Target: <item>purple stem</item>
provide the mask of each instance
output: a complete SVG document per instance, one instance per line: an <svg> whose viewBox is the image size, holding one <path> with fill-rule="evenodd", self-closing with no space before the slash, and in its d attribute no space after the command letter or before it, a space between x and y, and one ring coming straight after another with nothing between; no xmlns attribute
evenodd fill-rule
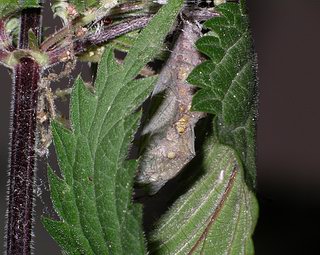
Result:
<svg viewBox="0 0 320 255"><path fill-rule="evenodd" d="M140 29L145 27L151 19L153 17L150 15L148 16L143 16L135 18L127 19L129 20L114 25L108 26L104 28L98 33L92 32L94 33L89 34L84 38L80 40L75 41L74 46L74 52L77 54L83 53L85 51L90 47L94 45L98 45L102 44L119 36L125 34L134 30Z"/></svg>
<svg viewBox="0 0 320 255"><path fill-rule="evenodd" d="M93 46L98 46L107 42L108 41L125 34L134 30L140 29L145 27L151 19L153 17L150 15L144 16L139 17L131 18L125 21L114 25L103 27L99 33L94 32L87 34L84 38L78 39L69 42L60 47L57 47L53 49L48 51L47 53L49 57L50 61L49 66L60 62L62 58L67 58L68 51L72 51L76 55L83 53Z"/></svg>
<svg viewBox="0 0 320 255"><path fill-rule="evenodd" d="M36 163L36 154L35 150L36 142L37 121L38 83L40 79L40 66L32 59L24 56L20 61L13 69L13 88L11 126L11 135L9 165L9 172L7 224L6 253L12 255L21 254L26 255L31 253L33 220L34 200L34 194ZM20 49L28 49L29 45L28 38L28 31L31 29L36 36L40 39L41 17L41 9L27 9L22 11L20 21L20 33L18 47Z"/></svg>

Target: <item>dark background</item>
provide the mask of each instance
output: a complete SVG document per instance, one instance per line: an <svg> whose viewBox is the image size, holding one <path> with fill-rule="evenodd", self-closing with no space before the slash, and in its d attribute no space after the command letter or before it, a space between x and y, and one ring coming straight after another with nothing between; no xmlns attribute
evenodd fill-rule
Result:
<svg viewBox="0 0 320 255"><path fill-rule="evenodd" d="M254 237L256 255L273 254L320 254L318 250L320 222L319 216L320 202L320 169L319 165L320 121L320 84L319 80L320 72L320 0L248 0L250 18L256 50L258 55L259 75L259 114L257 139L258 153L257 161L258 191L258 196L260 207L260 216ZM10 102L11 96L10 75L4 68L0 66L0 85L1 89L0 112L0 139L1 143L0 164L0 193L0 236L4 236L3 230L4 226L6 180L8 147ZM59 254L58 248L42 227L38 216L35 231L35 254ZM38 215L46 213L48 209L43 205L46 195L44 191L39 198L36 210ZM44 167L40 164L38 173L40 177L40 185L45 186Z"/></svg>

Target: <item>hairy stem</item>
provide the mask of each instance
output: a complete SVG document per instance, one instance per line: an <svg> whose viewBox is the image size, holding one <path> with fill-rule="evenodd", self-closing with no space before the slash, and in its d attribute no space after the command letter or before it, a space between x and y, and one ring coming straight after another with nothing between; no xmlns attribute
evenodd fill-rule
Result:
<svg viewBox="0 0 320 255"><path fill-rule="evenodd" d="M34 200L35 173L36 165L36 154L35 150L36 142L36 120L38 96L38 83L40 79L40 67L34 60L28 57L22 57L13 70L13 89L11 127L11 135L9 165L9 176L8 197L6 250L7 254L31 254ZM19 49L29 49L28 31L31 29L36 36L40 39L41 17L41 9L27 9L22 11L20 21Z"/></svg>
<svg viewBox="0 0 320 255"><path fill-rule="evenodd" d="M121 35L125 34L134 30L140 29L145 27L151 19L152 15L148 16L144 16L136 18L132 18L118 24L113 25L107 27L98 33L92 33L88 35L83 39L85 40L79 40L75 42L74 51L78 54L83 52L89 47L93 45L99 45L115 38Z"/></svg>
<svg viewBox="0 0 320 255"><path fill-rule="evenodd" d="M132 31L140 29L145 27L151 19L153 15L148 15L144 16L131 18L121 23L105 27L103 27L99 33L92 32L87 34L84 38L78 39L77 37L75 41L65 40L65 44L61 47L48 51L48 55L50 60L50 64L55 64L63 59L68 57L68 52L72 51L76 55L83 53L91 47L101 45L117 37L125 34ZM41 46L43 48L47 48L49 43L45 41ZM52 38L50 44L53 40Z"/></svg>

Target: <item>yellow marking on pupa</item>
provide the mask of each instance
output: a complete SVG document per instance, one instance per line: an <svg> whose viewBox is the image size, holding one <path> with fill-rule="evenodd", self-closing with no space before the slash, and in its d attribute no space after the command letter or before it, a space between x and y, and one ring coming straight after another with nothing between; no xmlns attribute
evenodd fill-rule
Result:
<svg viewBox="0 0 320 255"><path fill-rule="evenodd" d="M180 67L178 73L178 78L179 80L184 81L186 80L190 72L190 70L188 70L188 69L184 67Z"/></svg>
<svg viewBox="0 0 320 255"><path fill-rule="evenodd" d="M187 115L185 115L177 121L175 125L178 132L180 134L184 133L186 131L189 121L189 116Z"/></svg>
<svg viewBox="0 0 320 255"><path fill-rule="evenodd" d="M170 151L169 153L168 151L167 157L170 159L174 159L176 157L176 153L172 151Z"/></svg>

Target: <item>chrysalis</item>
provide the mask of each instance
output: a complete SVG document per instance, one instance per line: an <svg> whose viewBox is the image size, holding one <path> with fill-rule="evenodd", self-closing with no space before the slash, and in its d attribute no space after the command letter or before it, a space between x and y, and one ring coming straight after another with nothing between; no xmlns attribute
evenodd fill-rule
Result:
<svg viewBox="0 0 320 255"><path fill-rule="evenodd" d="M169 180L176 176L183 168L195 155L194 141L195 142L194 128L199 119L204 117L204 113L190 111L192 98L195 88L186 82L187 77L194 67L201 63L203 59L194 46L195 43L200 36L202 28L198 21L191 18L194 17L201 17L214 16L206 10L199 10L200 14L195 12L188 12L188 16L182 18L182 29L171 54L166 64L159 75L158 81L154 90L152 96L164 91L165 97L163 101L147 125L143 129L142 134L150 133L150 138L149 143L141 159L137 177L136 183L149 186L149 194L155 194Z"/></svg>

